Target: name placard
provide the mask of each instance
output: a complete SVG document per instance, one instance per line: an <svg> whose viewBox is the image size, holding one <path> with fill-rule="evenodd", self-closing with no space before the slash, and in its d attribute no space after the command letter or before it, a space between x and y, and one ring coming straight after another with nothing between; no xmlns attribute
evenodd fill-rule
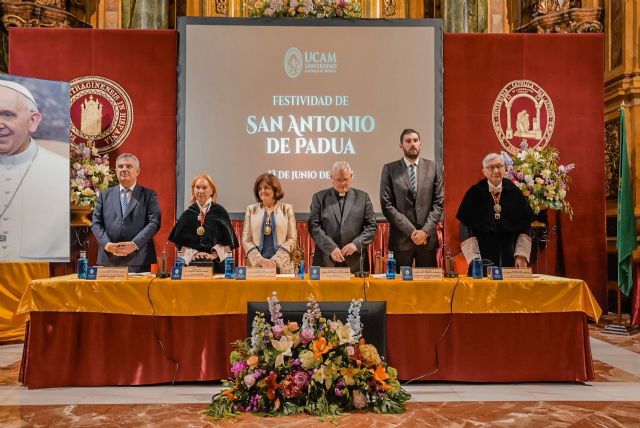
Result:
<svg viewBox="0 0 640 428"><path fill-rule="evenodd" d="M488 278L492 279L493 280L502 280L504 279L503 274L503 268L499 266L491 266L488 270Z"/></svg>
<svg viewBox="0 0 640 428"><path fill-rule="evenodd" d="M212 275L212 267L200 266L186 266L182 268L182 279L211 279Z"/></svg>
<svg viewBox="0 0 640 428"><path fill-rule="evenodd" d="M96 279L101 280L124 280L128 279L128 267L116 267L98 266L96 273Z"/></svg>
<svg viewBox="0 0 640 428"><path fill-rule="evenodd" d="M97 274L98 266L90 266L87 271L87 280L96 280L97 278Z"/></svg>
<svg viewBox="0 0 640 428"><path fill-rule="evenodd" d="M532 268L512 268L502 267L503 280L524 279L533 279Z"/></svg>
<svg viewBox="0 0 640 428"><path fill-rule="evenodd" d="M351 272L349 267L321 267L320 270L320 280L350 280L350 276Z"/></svg>
<svg viewBox="0 0 640 428"><path fill-rule="evenodd" d="M442 269L437 267L430 268L418 267L414 267L413 270L413 280L422 280L439 279L443 279L443 274Z"/></svg>
<svg viewBox="0 0 640 428"><path fill-rule="evenodd" d="M251 267L247 269L246 276L247 280L276 280L276 268L265 268Z"/></svg>

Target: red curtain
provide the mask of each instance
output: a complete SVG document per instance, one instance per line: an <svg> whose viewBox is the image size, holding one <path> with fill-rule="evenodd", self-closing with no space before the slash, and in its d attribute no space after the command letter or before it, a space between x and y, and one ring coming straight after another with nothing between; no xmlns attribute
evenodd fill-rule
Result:
<svg viewBox="0 0 640 428"><path fill-rule="evenodd" d="M539 255L545 260L547 273L582 279L586 281L605 312L607 307L606 280L605 190L604 165L603 34L566 34L540 35L445 34L444 41L444 153L446 202L445 207L445 240L454 255L459 251L459 224L454 215L467 188L482 178L481 159L488 153L503 150L494 130L492 120L492 108L497 96L505 85L513 80L528 79L540 85L552 100L555 113L555 128L549 144L559 149L562 164L575 163L577 168L571 173L572 182L568 197L575 212L572 222L567 215L550 212L550 225L557 228L545 252Z"/></svg>
<svg viewBox="0 0 640 428"><path fill-rule="evenodd" d="M126 141L110 155L112 164L119 153L130 152L138 156L141 164L140 184L157 191L162 212L162 226L155 238L156 248L160 252L175 221L176 186L175 175L176 166L177 32L170 30L125 30L11 28L10 33L9 73L18 75L53 80L69 81L84 76L99 76L115 81L125 90L131 99L134 113L132 129ZM68 273L64 270L56 273Z"/></svg>

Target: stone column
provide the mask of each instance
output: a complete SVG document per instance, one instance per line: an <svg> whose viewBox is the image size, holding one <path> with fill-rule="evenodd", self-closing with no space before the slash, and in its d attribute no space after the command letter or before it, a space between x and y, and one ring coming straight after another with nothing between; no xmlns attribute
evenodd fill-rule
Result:
<svg viewBox="0 0 640 428"><path fill-rule="evenodd" d="M442 9L444 25L445 32L487 32L488 19L488 5L487 0L443 0L442 5Z"/></svg>
<svg viewBox="0 0 640 428"><path fill-rule="evenodd" d="M122 28L141 29L164 29L168 28L169 14L169 0L122 0Z"/></svg>

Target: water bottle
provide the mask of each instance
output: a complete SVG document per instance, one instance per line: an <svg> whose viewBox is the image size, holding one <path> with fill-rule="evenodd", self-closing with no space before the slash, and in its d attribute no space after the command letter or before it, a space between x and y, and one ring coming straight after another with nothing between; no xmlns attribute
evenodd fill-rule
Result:
<svg viewBox="0 0 640 428"><path fill-rule="evenodd" d="M235 262L233 258L233 255L231 251L228 251L226 257L224 261L224 270L225 278L231 279L235 277L234 272L235 266Z"/></svg>
<svg viewBox="0 0 640 428"><path fill-rule="evenodd" d="M78 278L82 279L86 279L87 278L88 266L88 260L86 256L86 251L80 251L80 256L77 260L77 272Z"/></svg>
<svg viewBox="0 0 640 428"><path fill-rule="evenodd" d="M386 272L386 278L389 279L395 279L396 275L396 261L394 257L393 251L389 251L388 254Z"/></svg>
<svg viewBox="0 0 640 428"><path fill-rule="evenodd" d="M300 279L304 279L305 275L305 265L304 261L301 261L299 265L299 272L298 274Z"/></svg>
<svg viewBox="0 0 640 428"><path fill-rule="evenodd" d="M186 264L186 262L184 258L184 251L180 250L177 254L177 258L175 262L175 266L178 267L184 267Z"/></svg>
<svg viewBox="0 0 640 428"><path fill-rule="evenodd" d="M473 278L476 279L482 279L483 277L483 264L481 259L480 258L476 258L472 260L471 265L471 273Z"/></svg>

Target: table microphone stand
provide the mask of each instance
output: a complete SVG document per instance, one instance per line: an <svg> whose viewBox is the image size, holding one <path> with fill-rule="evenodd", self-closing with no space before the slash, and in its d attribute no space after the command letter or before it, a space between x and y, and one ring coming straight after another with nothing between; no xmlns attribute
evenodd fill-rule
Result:
<svg viewBox="0 0 640 428"><path fill-rule="evenodd" d="M355 275L356 277L361 278L365 278L369 276L369 272L365 271L364 270L363 261L362 246L360 243L360 261L359 259L360 265L360 269Z"/></svg>

